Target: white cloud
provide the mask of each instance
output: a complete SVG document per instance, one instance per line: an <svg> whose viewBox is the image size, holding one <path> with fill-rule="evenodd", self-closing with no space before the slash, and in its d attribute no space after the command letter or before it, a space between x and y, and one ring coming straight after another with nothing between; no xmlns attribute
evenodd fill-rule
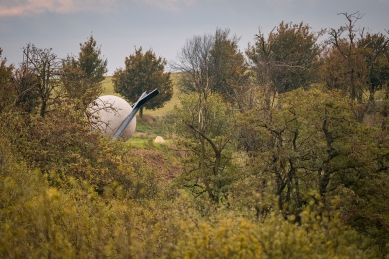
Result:
<svg viewBox="0 0 389 259"><path fill-rule="evenodd" d="M83 10L90 10L103 11L111 9L111 5L117 1L115 0L16 0L2 0L0 4L0 16L14 16L43 13L47 11L59 13L70 13L77 12Z"/></svg>
<svg viewBox="0 0 389 259"><path fill-rule="evenodd" d="M119 5L127 5L130 0L0 0L0 17L5 16L16 16L36 14L42 13L48 11L58 13L72 13L85 10L89 10L101 12L114 9ZM135 2L142 2L154 8L174 12L178 12L185 6L190 6L196 3L198 0L131 0Z"/></svg>
<svg viewBox="0 0 389 259"><path fill-rule="evenodd" d="M153 7L159 8L160 9L174 12L178 12L179 11L181 6L184 5L188 6L192 5L197 1L195 0L139 0L137 1L142 1Z"/></svg>

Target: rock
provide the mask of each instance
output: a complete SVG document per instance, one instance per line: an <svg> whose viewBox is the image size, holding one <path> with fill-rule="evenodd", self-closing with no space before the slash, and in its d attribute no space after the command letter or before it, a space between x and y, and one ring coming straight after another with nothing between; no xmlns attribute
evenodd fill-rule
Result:
<svg viewBox="0 0 389 259"><path fill-rule="evenodd" d="M157 136L154 141L156 143L165 143L166 142L161 136Z"/></svg>

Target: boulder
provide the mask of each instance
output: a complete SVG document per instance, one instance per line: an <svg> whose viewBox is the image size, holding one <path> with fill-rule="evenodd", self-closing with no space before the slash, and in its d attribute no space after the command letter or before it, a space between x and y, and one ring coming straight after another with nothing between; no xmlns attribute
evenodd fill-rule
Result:
<svg viewBox="0 0 389 259"><path fill-rule="evenodd" d="M156 143L165 143L166 142L161 136L157 136L154 141Z"/></svg>

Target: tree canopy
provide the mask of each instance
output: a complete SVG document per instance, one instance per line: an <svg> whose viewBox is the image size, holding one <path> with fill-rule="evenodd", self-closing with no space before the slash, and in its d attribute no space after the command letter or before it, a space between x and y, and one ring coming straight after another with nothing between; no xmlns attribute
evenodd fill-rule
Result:
<svg viewBox="0 0 389 259"><path fill-rule="evenodd" d="M2 57L2 51L3 51L0 47L0 113L8 106L12 104L12 95L15 99L16 92L14 88L13 88L11 84L11 80L13 75L14 67L13 65L6 65L7 59Z"/></svg>
<svg viewBox="0 0 389 259"><path fill-rule="evenodd" d="M102 57L101 52L101 48L97 46L96 40L91 35L85 43L80 43L80 51L78 57L70 56L68 54L67 58L62 61L62 75L61 77L66 94L71 98L79 98L83 99L84 105L87 105L101 94L102 90L101 82L104 80L104 76L107 72L107 60Z"/></svg>
<svg viewBox="0 0 389 259"><path fill-rule="evenodd" d="M345 95L348 95L350 99L356 100L360 103L367 99L373 102L376 91L384 88L388 81L388 64L389 38L385 35L381 33L373 33L365 32L365 29L357 27L356 24L362 17L358 12L350 14L348 13L341 13L347 20L347 24L337 29L329 28L328 51L324 57L323 67L324 75L324 79L328 87L341 89Z"/></svg>
<svg viewBox="0 0 389 259"><path fill-rule="evenodd" d="M258 83L263 86L269 85L274 92L281 93L287 92L302 87L308 89L313 82L317 81L316 74L319 62L320 48L317 42L320 33L312 32L308 24L301 23L297 24L282 22L270 32L267 39L261 30L255 37L255 42L253 46L249 45L246 53L251 62L253 68L256 73Z"/></svg>
<svg viewBox="0 0 389 259"><path fill-rule="evenodd" d="M166 60L160 57L157 57L151 49L143 53L142 47L135 50L135 53L125 58L125 68L116 70L113 76L114 92L121 94L124 98L133 103L136 102L143 92L150 92L156 88L160 93L159 95L148 102L141 108L140 115L142 115L143 107L150 109L154 109L161 108L166 102L170 100L173 94L173 85L170 76L170 72L165 72Z"/></svg>

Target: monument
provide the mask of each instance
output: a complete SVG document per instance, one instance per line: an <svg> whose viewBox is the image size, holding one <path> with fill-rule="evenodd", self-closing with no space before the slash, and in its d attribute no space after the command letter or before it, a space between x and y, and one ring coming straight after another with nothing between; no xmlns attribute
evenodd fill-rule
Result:
<svg viewBox="0 0 389 259"><path fill-rule="evenodd" d="M126 141L134 134L136 127L136 118L135 116L138 110L147 102L159 94L159 91L156 89L148 94L145 92L141 95L137 102L132 105L130 105L127 101L120 97L111 95L102 96L95 100L90 106L91 111L93 111L92 120L98 129L105 134L114 138L121 138Z"/></svg>

